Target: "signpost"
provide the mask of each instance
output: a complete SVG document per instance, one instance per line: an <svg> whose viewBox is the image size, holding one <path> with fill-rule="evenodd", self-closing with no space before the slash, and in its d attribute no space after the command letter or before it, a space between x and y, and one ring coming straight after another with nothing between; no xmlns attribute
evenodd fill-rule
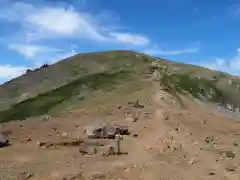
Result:
<svg viewBox="0 0 240 180"><path fill-rule="evenodd" d="M123 138L120 134L116 134L115 138L116 140L116 145L117 155L120 155L121 154L121 150L120 141L124 139Z"/></svg>

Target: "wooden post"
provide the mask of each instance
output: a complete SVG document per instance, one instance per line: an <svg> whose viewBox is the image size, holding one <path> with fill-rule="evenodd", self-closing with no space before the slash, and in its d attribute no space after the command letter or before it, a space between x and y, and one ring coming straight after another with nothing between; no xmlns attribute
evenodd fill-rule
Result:
<svg viewBox="0 0 240 180"><path fill-rule="evenodd" d="M120 155L121 153L120 141L123 139L121 135L119 134L118 134L114 137L116 137L116 143L117 155Z"/></svg>

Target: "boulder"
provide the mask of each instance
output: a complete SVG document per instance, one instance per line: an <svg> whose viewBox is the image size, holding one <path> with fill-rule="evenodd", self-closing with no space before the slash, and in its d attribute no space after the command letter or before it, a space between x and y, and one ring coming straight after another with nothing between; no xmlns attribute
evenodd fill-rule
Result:
<svg viewBox="0 0 240 180"><path fill-rule="evenodd" d="M107 138L111 139L112 138L116 138L114 137L118 134L123 135L129 135L130 133L128 127L129 126L119 125L109 125L107 126L106 127L106 134Z"/></svg>
<svg viewBox="0 0 240 180"><path fill-rule="evenodd" d="M79 147L79 152L84 155L87 155L85 154L89 155L93 155L97 154L97 148L94 146L83 144Z"/></svg>
<svg viewBox="0 0 240 180"><path fill-rule="evenodd" d="M133 122L137 122L138 121L138 117L137 116L133 116Z"/></svg>
<svg viewBox="0 0 240 180"><path fill-rule="evenodd" d="M117 129L115 127L111 126L104 126L102 129L101 134L101 138L103 138L114 139L116 134L117 134Z"/></svg>
<svg viewBox="0 0 240 180"><path fill-rule="evenodd" d="M139 135L135 133L134 135L133 133L133 137L135 137L135 138L139 136Z"/></svg>
<svg viewBox="0 0 240 180"><path fill-rule="evenodd" d="M116 153L115 147L110 145L108 146L106 146L103 153L103 156L115 155Z"/></svg>
<svg viewBox="0 0 240 180"><path fill-rule="evenodd" d="M130 133L128 126L120 126L120 135L129 135Z"/></svg>
<svg viewBox="0 0 240 180"><path fill-rule="evenodd" d="M38 147L42 147L46 145L48 143L45 142L37 141L36 144Z"/></svg>
<svg viewBox="0 0 240 180"><path fill-rule="evenodd" d="M119 105L118 104L117 109L122 109L122 107L123 106Z"/></svg>
<svg viewBox="0 0 240 180"><path fill-rule="evenodd" d="M21 180L25 180L29 179L33 177L33 174L27 172L23 172L21 173L20 173L17 179Z"/></svg>
<svg viewBox="0 0 240 180"><path fill-rule="evenodd" d="M21 123L19 124L22 129L24 127L23 123Z"/></svg>
<svg viewBox="0 0 240 180"><path fill-rule="evenodd" d="M95 139L100 138L105 139L103 138L114 139L116 134L125 135L129 135L129 131L127 126L117 125L100 125L98 126L89 126L84 129L85 134L90 138Z"/></svg>
<svg viewBox="0 0 240 180"><path fill-rule="evenodd" d="M78 146L82 144L83 142L84 144L84 140L80 139L75 139L77 140L70 140L62 141L54 143L52 144L55 146L68 146L66 147L74 146Z"/></svg>
<svg viewBox="0 0 240 180"><path fill-rule="evenodd" d="M213 143L214 139L214 137L213 136L209 136L207 137L206 137L204 141L208 144L211 143Z"/></svg>
<svg viewBox="0 0 240 180"><path fill-rule="evenodd" d="M0 135L0 148L5 147L9 145L9 140L5 137L7 136L4 136L1 132Z"/></svg>
<svg viewBox="0 0 240 180"><path fill-rule="evenodd" d="M167 115L165 115L164 118L164 120L169 120L169 116Z"/></svg>
<svg viewBox="0 0 240 180"><path fill-rule="evenodd" d="M226 167L225 170L229 172L233 172L236 171L237 168L233 166L228 166L230 167Z"/></svg>
<svg viewBox="0 0 240 180"><path fill-rule="evenodd" d="M62 132L61 136L62 134L62 138L63 136L64 138L68 137L69 134L66 132Z"/></svg>
<svg viewBox="0 0 240 180"><path fill-rule="evenodd" d="M47 115L43 116L42 116L41 120L42 118L42 121L48 121L52 119L52 117Z"/></svg>
<svg viewBox="0 0 240 180"><path fill-rule="evenodd" d="M91 125L93 126L88 126L84 128L84 132L87 136L89 138L99 138L101 137L101 133L104 126L100 125Z"/></svg>
<svg viewBox="0 0 240 180"><path fill-rule="evenodd" d="M213 176L213 175L217 174L214 172L210 172L209 175Z"/></svg>
<svg viewBox="0 0 240 180"><path fill-rule="evenodd" d="M85 179L83 175L80 173L79 174L73 175L68 175L67 177L63 177L62 180L81 180Z"/></svg>
<svg viewBox="0 0 240 180"><path fill-rule="evenodd" d="M226 156L228 158L233 158L231 159L235 158L235 153L231 151L223 151L222 154Z"/></svg>

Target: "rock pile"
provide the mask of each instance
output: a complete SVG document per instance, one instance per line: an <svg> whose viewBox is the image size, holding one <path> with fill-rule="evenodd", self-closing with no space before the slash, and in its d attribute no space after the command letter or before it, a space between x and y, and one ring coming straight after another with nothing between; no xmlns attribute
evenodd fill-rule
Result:
<svg viewBox="0 0 240 180"><path fill-rule="evenodd" d="M117 134L124 135L128 135L130 134L129 130L127 126L119 125L107 125L103 124L105 125L95 125L85 127L84 132L87 136L88 138L95 139L114 139Z"/></svg>
<svg viewBox="0 0 240 180"><path fill-rule="evenodd" d="M1 132L0 135L0 148L4 147L9 146L9 140L5 137L7 136L4 136Z"/></svg>

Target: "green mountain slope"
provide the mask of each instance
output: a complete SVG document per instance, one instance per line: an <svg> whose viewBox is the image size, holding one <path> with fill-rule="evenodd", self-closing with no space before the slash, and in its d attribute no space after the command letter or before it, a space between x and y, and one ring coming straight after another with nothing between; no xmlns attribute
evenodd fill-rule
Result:
<svg viewBox="0 0 240 180"><path fill-rule="evenodd" d="M122 69L138 68L141 63L140 61L136 61L136 53L132 51L110 51L108 52L80 54L61 61L46 68L39 68L27 73L0 86L0 110L9 108L10 106L23 99L36 96L41 93L44 93L61 86L69 83L81 77L88 75L104 72L113 73Z"/></svg>
<svg viewBox="0 0 240 180"><path fill-rule="evenodd" d="M177 97L181 102L181 95L190 95L196 98L209 101L220 104L224 106L230 105L235 108L240 107L239 86L240 82L238 78L230 75L191 65L176 63L162 59L152 57L132 51L111 51L107 52L91 53L74 56L44 68L29 72L0 86L0 100L1 104L0 113L0 122L4 122L14 120L22 120L34 116L42 115L51 112L57 112L75 105L83 106L87 102L103 94L108 94L118 89L116 96L122 96L127 93L120 90L120 87L127 87L128 94L134 93L140 89L148 89L152 83L158 83L165 87L165 90ZM153 80L154 74L161 78ZM25 94L25 99L20 99ZM135 87L139 87L137 90Z"/></svg>

